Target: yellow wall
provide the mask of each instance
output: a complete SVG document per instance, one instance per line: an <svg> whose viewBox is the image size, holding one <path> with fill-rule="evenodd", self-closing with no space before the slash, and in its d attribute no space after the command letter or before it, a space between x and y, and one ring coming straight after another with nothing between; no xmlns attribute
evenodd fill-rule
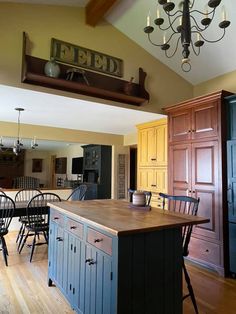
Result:
<svg viewBox="0 0 236 314"><path fill-rule="evenodd" d="M187 99L193 96L193 86L163 64L158 61L143 49L125 36L111 25L105 22L100 24L94 28L86 25L84 19L84 9L70 7L22 4L0 3L0 35L2 46L0 53L0 83L15 86L37 90L42 90L72 97L85 99L88 97L69 93L60 92L20 83L22 40L22 33L24 30L28 34L31 41L30 50L31 55L45 59L49 59L50 55L50 43L52 37L98 51L120 58L124 61L124 79L129 80L132 75L137 82L138 76L138 68L142 67L148 74L146 83L146 87L152 97L150 103L140 108L142 110L156 112L160 112L163 106ZM133 107L129 105L123 105L116 103L116 105L127 107ZM106 103L115 104L107 100ZM169 91L169 86L171 86L171 94Z"/></svg>
<svg viewBox="0 0 236 314"><path fill-rule="evenodd" d="M203 95L220 90L225 90L231 92L236 93L236 83L235 85L236 79L236 71L232 71L234 72L227 73L210 80L194 86L194 97L200 96Z"/></svg>
<svg viewBox="0 0 236 314"><path fill-rule="evenodd" d="M42 151L39 149L34 150L30 150L26 149L25 151L24 164L24 175L27 176L38 178L40 180L40 184L44 184L44 187L49 187L49 183L50 157L50 152L46 151ZM42 159L42 171L40 172L32 172L32 160L34 159Z"/></svg>
<svg viewBox="0 0 236 314"><path fill-rule="evenodd" d="M21 138L31 138L35 135L37 135L37 139L51 140L58 141L62 141L74 143L94 144L113 145L111 144L118 145L123 145L123 136L104 133L101 133L84 131L68 129L51 127L22 124L21 125ZM17 133L17 123L0 122L0 126L1 134L8 137L15 137Z"/></svg>

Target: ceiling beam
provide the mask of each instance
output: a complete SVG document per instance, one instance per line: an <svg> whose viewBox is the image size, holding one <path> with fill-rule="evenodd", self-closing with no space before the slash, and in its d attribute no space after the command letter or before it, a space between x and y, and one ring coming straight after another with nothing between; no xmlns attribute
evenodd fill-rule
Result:
<svg viewBox="0 0 236 314"><path fill-rule="evenodd" d="M108 11L114 4L116 2L118 2L118 0L90 0L87 5L85 9L86 9L86 24L90 25L91 26L96 26L98 23L104 16Z"/></svg>

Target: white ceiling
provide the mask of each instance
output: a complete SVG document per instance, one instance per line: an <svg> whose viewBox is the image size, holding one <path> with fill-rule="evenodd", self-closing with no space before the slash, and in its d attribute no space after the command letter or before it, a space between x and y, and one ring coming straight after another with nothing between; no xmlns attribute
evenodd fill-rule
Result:
<svg viewBox="0 0 236 314"><path fill-rule="evenodd" d="M87 101L39 92L6 86L0 84L0 103L1 121L13 122L17 122L18 112L13 109L20 106L26 110L21 113L21 123L56 127L73 129L114 134L123 135L133 133L136 131L135 125L148 121L152 121L160 118L164 116L158 114L145 112L137 110L123 108ZM42 104L44 109L42 111Z"/></svg>

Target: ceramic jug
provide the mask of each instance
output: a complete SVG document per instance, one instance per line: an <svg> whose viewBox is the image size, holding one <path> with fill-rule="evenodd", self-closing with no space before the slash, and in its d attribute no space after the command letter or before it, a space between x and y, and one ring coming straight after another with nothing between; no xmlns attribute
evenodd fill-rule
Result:
<svg viewBox="0 0 236 314"><path fill-rule="evenodd" d="M48 61L45 65L44 69L45 75L51 77L58 78L60 74L60 68L59 66L53 58L51 58L50 61Z"/></svg>
<svg viewBox="0 0 236 314"><path fill-rule="evenodd" d="M142 191L135 191L133 194L132 200L132 204L135 206L145 206L146 204L146 196L144 192Z"/></svg>

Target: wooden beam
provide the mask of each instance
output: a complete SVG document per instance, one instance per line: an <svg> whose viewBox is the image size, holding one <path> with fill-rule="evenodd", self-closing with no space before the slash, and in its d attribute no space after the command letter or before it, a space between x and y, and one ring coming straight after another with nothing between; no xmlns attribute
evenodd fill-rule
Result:
<svg viewBox="0 0 236 314"><path fill-rule="evenodd" d="M90 25L91 26L96 26L97 24L103 17L107 12L114 4L114 3L118 1L119 0L90 0L86 7L86 24Z"/></svg>

